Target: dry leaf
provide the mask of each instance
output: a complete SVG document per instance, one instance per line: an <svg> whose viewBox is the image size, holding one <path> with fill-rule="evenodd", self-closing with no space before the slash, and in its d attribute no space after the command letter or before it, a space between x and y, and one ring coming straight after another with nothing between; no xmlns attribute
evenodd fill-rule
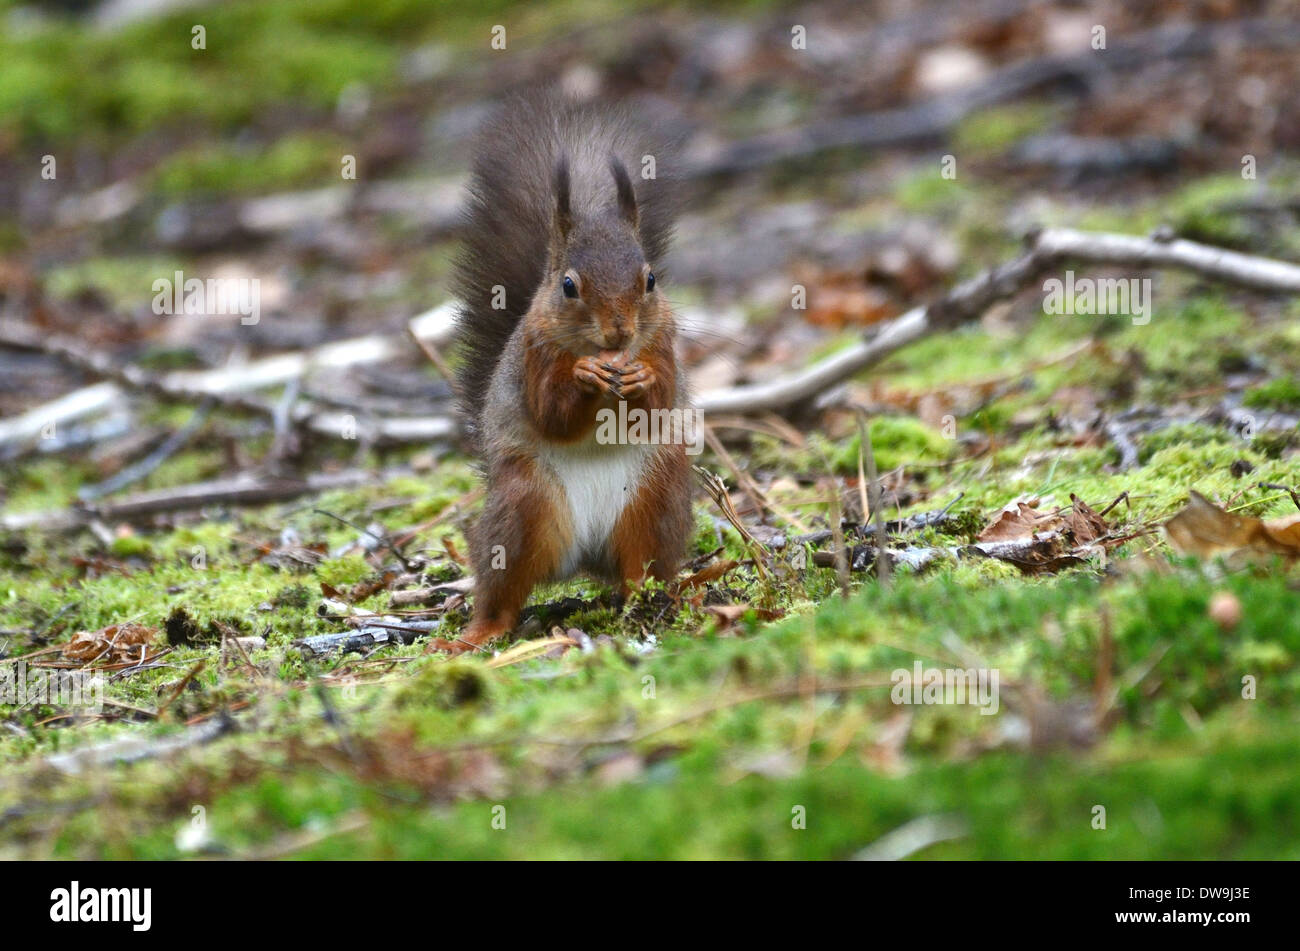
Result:
<svg viewBox="0 0 1300 951"><path fill-rule="evenodd" d="M1027 501L1014 501L1005 506L994 520L981 531L977 541L983 542L1019 540L1030 537L1039 532L1053 530L1061 526L1062 520L1058 515L1044 515L1036 510L1040 500L1035 498Z"/></svg>
<svg viewBox="0 0 1300 951"><path fill-rule="evenodd" d="M497 668L511 665L542 656L556 647L570 648L579 644L576 640L564 634L560 634L522 642L515 645L495 657L487 663L488 667Z"/></svg>
<svg viewBox="0 0 1300 951"><path fill-rule="evenodd" d="M742 604L707 605L705 609L716 617L718 630L724 631L733 627L737 621L749 611L751 606L742 602Z"/></svg>
<svg viewBox="0 0 1300 951"><path fill-rule="evenodd" d="M1008 504L999 514L978 536L979 542L1000 542L1032 539L1044 533L1064 530L1069 532L1076 545L1088 545L1109 534L1109 526L1104 519L1076 495L1071 494L1072 507L1068 510L1043 513L1038 511L1039 499L1035 498L1025 501L1018 500Z"/></svg>
<svg viewBox="0 0 1300 951"><path fill-rule="evenodd" d="M277 547L266 545L258 546L262 553L260 557L261 562L279 570L298 571L310 570L318 566L328 556L328 548L321 543L307 546L296 544L288 544Z"/></svg>
<svg viewBox="0 0 1300 951"><path fill-rule="evenodd" d="M132 622L117 625L111 625L94 632L78 632L63 648L63 657L86 664L101 659L117 662L137 660L144 656L155 638L159 633L159 629Z"/></svg>
<svg viewBox="0 0 1300 951"><path fill-rule="evenodd" d="M707 566L691 575L681 582L680 587L683 591L691 588L705 585L720 578L725 574L738 566L739 562L734 560L723 560Z"/></svg>
<svg viewBox="0 0 1300 951"><path fill-rule="evenodd" d="M453 536L449 534L445 534L442 538L444 549L450 559L456 563L463 566L468 565L468 560L459 550L455 544Z"/></svg>
<svg viewBox="0 0 1300 951"><path fill-rule="evenodd" d="M808 301L803 317L809 324L839 328L849 325L868 325L896 316L900 309L885 291L868 283L860 270L830 270L804 265L796 268L797 281L808 289Z"/></svg>
<svg viewBox="0 0 1300 951"><path fill-rule="evenodd" d="M1221 555L1244 560L1264 560L1277 554L1290 559L1300 557L1300 514L1268 520L1227 512L1192 490L1187 506L1166 523L1165 528L1170 544L1179 553L1206 559Z"/></svg>
<svg viewBox="0 0 1300 951"><path fill-rule="evenodd" d="M705 609L717 618L717 629L722 632L733 628L739 620L752 610L758 619L765 621L775 620L783 615L781 611L758 608L746 603L737 604L705 605Z"/></svg>
<svg viewBox="0 0 1300 951"><path fill-rule="evenodd" d="M1066 526L1072 534L1076 544L1089 544L1109 534L1109 527L1105 520L1082 500L1071 493L1072 508L1066 515Z"/></svg>
<svg viewBox="0 0 1300 951"><path fill-rule="evenodd" d="M346 593L346 600L352 603L361 601L381 591L388 590L398 577L397 573L393 571L385 571L376 577L356 583Z"/></svg>
<svg viewBox="0 0 1300 951"><path fill-rule="evenodd" d="M1036 573L1060 570L1080 563L1080 556L1072 552L1062 532L1054 530L1014 539L979 543L966 549L1009 563L1028 573Z"/></svg>

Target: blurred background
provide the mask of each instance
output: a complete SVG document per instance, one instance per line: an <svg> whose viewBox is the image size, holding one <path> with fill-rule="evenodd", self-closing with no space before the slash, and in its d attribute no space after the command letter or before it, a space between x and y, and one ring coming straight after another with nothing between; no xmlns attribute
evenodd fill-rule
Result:
<svg viewBox="0 0 1300 951"><path fill-rule="evenodd" d="M675 124L686 134L685 170L692 189L670 265L671 293L687 317L686 353L700 390L754 378L833 346L836 334L898 313L953 281L1002 260L1032 224L1073 224L1133 231L1170 222L1185 235L1276 254L1294 253L1296 203L1263 198L1295 180L1287 157L1300 141L1296 5L1282 0L1186 0L1082 3L1023 0L669 4L580 0L539 4L445 0L269 0L208 4L170 0L9 3L0 3L0 304L11 346L0 350L0 417L10 417L94 381L23 335L71 335L113 364L164 370L211 368L369 334L402 334L409 319L443 305L468 141L485 111L507 93L553 82L575 98L613 97ZM445 410L446 388L414 346L384 360L313 373L302 396L336 408L416 416ZM188 276L259 279L262 315L256 325L216 316L159 317L151 308L153 282L181 270ZM41 444L26 430L5 429L7 457L93 440L76 428ZM141 431L132 407L114 403L96 433ZM809 287L809 309L788 320L791 283ZM955 157L955 178L938 174L943 155ZM1241 177L1244 155L1256 161L1256 179ZM79 428L97 419L85 412L65 421ZM506 49L491 45L501 26Z"/></svg>

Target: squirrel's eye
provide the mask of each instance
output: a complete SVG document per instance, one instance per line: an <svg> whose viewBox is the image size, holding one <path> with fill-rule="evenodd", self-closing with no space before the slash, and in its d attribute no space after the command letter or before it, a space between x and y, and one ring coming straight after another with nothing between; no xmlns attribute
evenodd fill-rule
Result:
<svg viewBox="0 0 1300 951"><path fill-rule="evenodd" d="M569 298L578 298L578 291L575 283L571 277L565 276L563 280L563 288L565 296Z"/></svg>
<svg viewBox="0 0 1300 951"><path fill-rule="evenodd" d="M646 293L653 291L655 287L656 281L655 277L653 273L649 273L646 278Z"/></svg>

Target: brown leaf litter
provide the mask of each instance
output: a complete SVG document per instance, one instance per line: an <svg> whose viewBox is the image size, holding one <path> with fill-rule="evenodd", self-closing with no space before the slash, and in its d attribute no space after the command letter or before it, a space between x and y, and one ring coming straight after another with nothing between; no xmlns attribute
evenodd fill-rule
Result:
<svg viewBox="0 0 1300 951"><path fill-rule="evenodd" d="M1300 514L1265 520L1256 517L1239 515L1222 509L1197 492L1190 491L1188 504L1165 524L1165 530L1171 546L1179 553L1205 559L1221 556L1233 561L1257 562L1280 556L1292 563L1300 554Z"/></svg>

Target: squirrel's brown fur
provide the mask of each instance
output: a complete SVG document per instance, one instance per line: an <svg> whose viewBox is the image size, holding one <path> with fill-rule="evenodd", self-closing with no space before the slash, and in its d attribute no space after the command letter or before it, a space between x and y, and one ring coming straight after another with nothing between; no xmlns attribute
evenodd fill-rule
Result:
<svg viewBox="0 0 1300 951"><path fill-rule="evenodd" d="M629 585L649 573L664 580L674 575L691 526L689 468L683 444L604 444L597 436L597 413L626 401L630 410L685 409L685 385L675 354L676 322L657 286L673 220L671 159L627 111L570 105L546 96L514 101L488 123L479 141L470 182L463 249L456 266L455 289L462 302L457 325L463 364L458 381L463 418L486 468L486 506L468 535L476 582L471 624L456 641L437 640L433 647L455 651L481 647L512 627L535 584L585 570ZM640 175L646 156L654 159L655 177Z"/></svg>
<svg viewBox="0 0 1300 951"><path fill-rule="evenodd" d="M617 156L632 173L638 206L640 247L650 266L660 278L676 212L669 139L655 143L625 107L567 104L552 93L514 99L496 112L479 132L465 206L462 248L455 262L452 291L461 303L458 324L462 361L459 377L463 418L474 432L494 366L545 274L555 205L554 180L558 161L568 159L572 210L577 220L601 218L613 201L614 187L609 170L610 155ZM656 178L644 180L638 173L647 154L656 159ZM494 298L500 303L499 289L504 292L504 307L494 307Z"/></svg>

